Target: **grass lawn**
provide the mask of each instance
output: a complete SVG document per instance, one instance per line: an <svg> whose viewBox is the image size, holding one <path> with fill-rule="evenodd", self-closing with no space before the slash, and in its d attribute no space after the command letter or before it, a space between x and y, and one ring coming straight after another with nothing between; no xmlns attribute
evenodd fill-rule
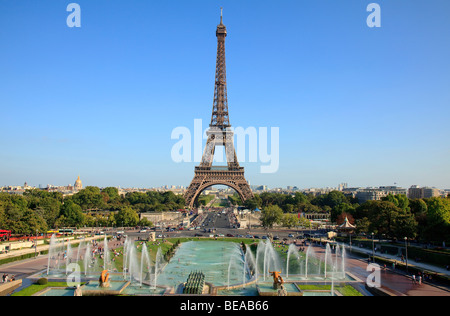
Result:
<svg viewBox="0 0 450 316"><path fill-rule="evenodd" d="M220 201L213 204L212 207L229 207L230 205L230 203L228 199L220 199Z"/></svg>
<svg viewBox="0 0 450 316"><path fill-rule="evenodd" d="M41 291L49 287L61 287L66 288L68 283L64 282L49 282L45 285L32 284L31 286L25 288L18 292L11 295L12 296L32 296L32 295ZM85 283L81 283L82 286Z"/></svg>
<svg viewBox="0 0 450 316"><path fill-rule="evenodd" d="M334 289L341 293L344 296L364 296L350 285L346 285L341 287L339 286L335 286ZM301 285L300 283L299 288L302 290L308 291L309 290L313 290L311 291L318 290L324 290L331 291L331 285Z"/></svg>

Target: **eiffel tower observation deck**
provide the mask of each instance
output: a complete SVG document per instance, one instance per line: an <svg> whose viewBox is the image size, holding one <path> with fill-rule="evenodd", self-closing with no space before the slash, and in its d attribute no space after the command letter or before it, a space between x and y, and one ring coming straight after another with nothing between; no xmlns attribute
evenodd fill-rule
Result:
<svg viewBox="0 0 450 316"><path fill-rule="evenodd" d="M242 201L253 198L254 197L249 185L244 176L244 168L239 165L236 154L233 139L234 133L230 130L231 124L229 119L227 93L226 67L225 48L225 39L227 35L226 27L223 23L223 15L221 10L220 23L217 27L216 31L217 43L217 52L213 106L210 127L206 133L208 137L200 165L195 168L195 176L185 194L186 203L188 207L193 207L196 200L202 191L211 186L216 185L224 185L233 188L239 195ZM227 163L227 166L212 166L216 146L224 146Z"/></svg>

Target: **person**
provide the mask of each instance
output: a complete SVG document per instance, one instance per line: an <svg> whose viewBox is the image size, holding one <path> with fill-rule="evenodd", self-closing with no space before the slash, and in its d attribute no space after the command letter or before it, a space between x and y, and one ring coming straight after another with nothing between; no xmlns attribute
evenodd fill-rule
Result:
<svg viewBox="0 0 450 316"><path fill-rule="evenodd" d="M423 276L419 275L418 280L418 284L421 285L422 281L422 277Z"/></svg>
<svg viewBox="0 0 450 316"><path fill-rule="evenodd" d="M416 276L414 275L412 275L412 281L415 286L416 283Z"/></svg>
<svg viewBox="0 0 450 316"><path fill-rule="evenodd" d="M287 296L287 292L284 286L285 285L281 285L280 289L278 289L277 294L277 296Z"/></svg>

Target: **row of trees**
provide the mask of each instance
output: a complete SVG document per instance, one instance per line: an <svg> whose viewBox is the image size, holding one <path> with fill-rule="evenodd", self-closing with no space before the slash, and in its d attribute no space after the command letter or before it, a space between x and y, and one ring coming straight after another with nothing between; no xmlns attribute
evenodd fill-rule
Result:
<svg viewBox="0 0 450 316"><path fill-rule="evenodd" d="M152 224L145 219L139 220L139 212L164 211L182 209L185 203L184 198L176 195L172 192L161 193L152 191L144 193L138 192L129 193L124 196L119 195L117 188L111 187L100 189L96 187L88 187L71 196L65 198L60 192L50 192L42 190L28 190L22 196L0 193L0 229L10 230L15 234L32 235L38 232L45 232L53 228L68 227L90 227L147 226Z"/></svg>
<svg viewBox="0 0 450 316"><path fill-rule="evenodd" d="M428 199L409 199L404 195L389 195L380 201L368 201L360 205L357 200L347 196L339 191L333 191L327 194L316 196L303 194L299 192L294 194L268 193L263 193L242 204L250 209L262 208L262 225L269 228L275 224L280 224L287 227L304 226L310 226L304 219L298 218L297 213L328 213L332 222L341 224L346 217L357 226L357 233L376 234L377 236L394 239L401 239L405 237L427 241L450 241L450 198L435 197ZM241 199L235 195L229 198L232 203L239 204Z"/></svg>
<svg viewBox="0 0 450 316"><path fill-rule="evenodd" d="M372 232L379 236L383 236L394 239L402 239L406 237L423 241L432 241L437 242L450 241L450 198L435 197L427 199L409 199L404 195L390 195L380 201L369 201L356 208L349 208L343 211L341 215L345 214L348 218L353 220L357 227L357 232L370 234Z"/></svg>
<svg viewBox="0 0 450 316"><path fill-rule="evenodd" d="M247 208L252 210L256 208L265 208L271 205L276 205L280 207L284 213L297 213L301 212L310 213L330 213L333 209L339 205L344 204L350 205L357 204L357 200L347 196L337 190L323 195L315 196L311 194L307 195L297 191L295 194L287 194L266 192L259 194L255 194L254 198L248 200L243 203L237 194L229 197L232 204L237 205L242 205Z"/></svg>

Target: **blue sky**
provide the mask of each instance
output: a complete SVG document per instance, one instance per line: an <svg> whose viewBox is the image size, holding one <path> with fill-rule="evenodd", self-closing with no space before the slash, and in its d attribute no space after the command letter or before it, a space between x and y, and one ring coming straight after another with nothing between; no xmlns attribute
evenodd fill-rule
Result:
<svg viewBox="0 0 450 316"><path fill-rule="evenodd" d="M400 185L406 187L414 184L450 188L449 142L450 86L450 2L446 0L412 0L376 1L381 7L382 28L369 28L366 24L368 0L288 0L283 1L221 0L160 1L152 0L78 0L81 10L81 28L68 28L66 6L73 1L53 0L0 0L0 185L43 184L65 185L74 182L79 173L84 185L137 187L159 186L167 184L188 185L194 174L195 163L174 163L171 158L171 150L176 141L170 138L173 129L181 125L193 129L194 119L202 119L205 127L209 124L212 109L216 48L215 29L219 21L220 7L224 6L224 23L229 31L226 43L228 94L230 117L233 126L280 127L280 166L277 173L260 174L261 163L243 163L250 184L266 184L270 186L329 187L345 182L352 186Z"/></svg>

